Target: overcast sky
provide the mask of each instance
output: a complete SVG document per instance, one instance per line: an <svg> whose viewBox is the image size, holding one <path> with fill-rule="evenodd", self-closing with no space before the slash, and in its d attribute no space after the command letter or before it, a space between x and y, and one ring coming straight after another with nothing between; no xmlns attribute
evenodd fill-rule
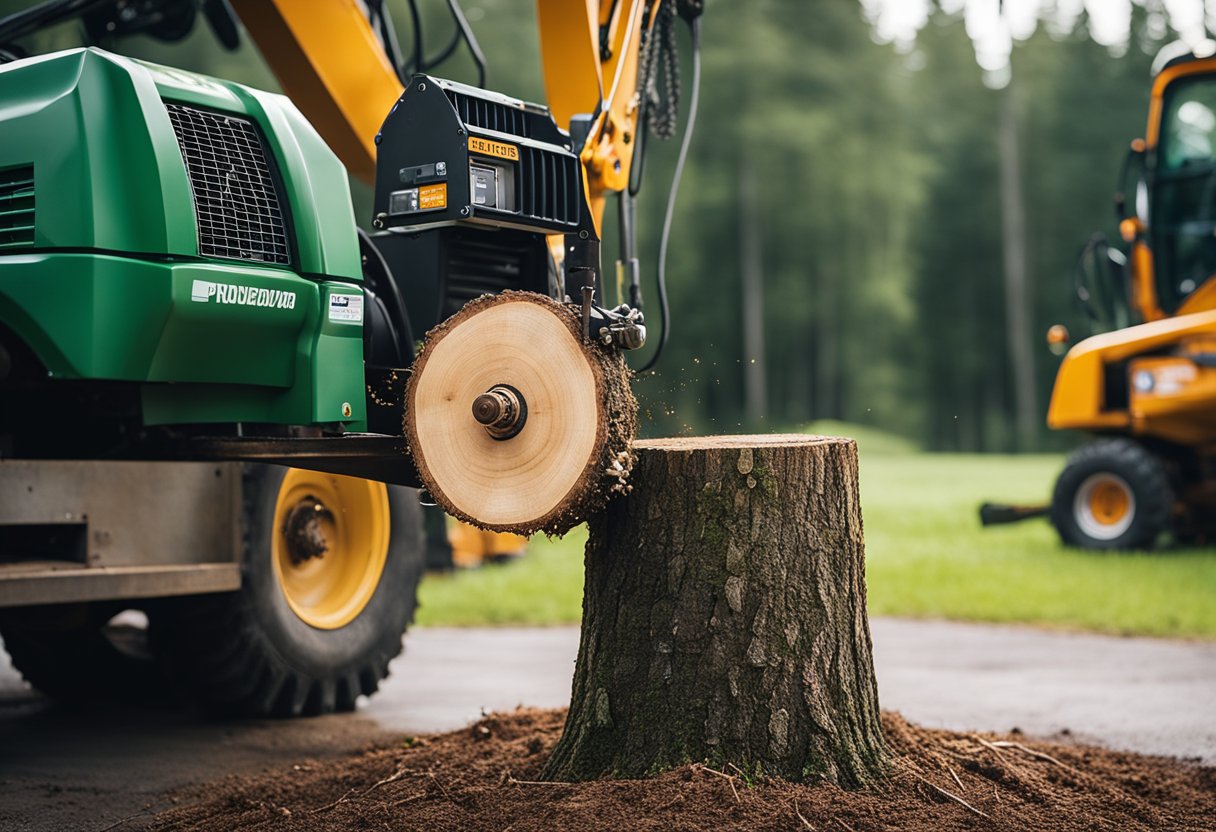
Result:
<svg viewBox="0 0 1216 832"><path fill-rule="evenodd" d="M1092 36L1100 43L1115 46L1126 42L1131 9L1133 0L1004 0L1004 20L999 11L999 0L940 0L942 8L954 12L965 9L966 28L975 43L978 63L987 71L999 71L1006 66L1013 38L1022 39L1033 33L1041 9L1055 7L1057 18L1053 23L1067 29L1084 9L1089 11ZM879 39L910 44L917 30L927 21L929 0L861 0L868 14L875 23ZM1184 39L1191 42L1204 38L1204 0L1164 0L1171 23ZM1216 0L1208 11L1211 22L1216 23Z"/></svg>

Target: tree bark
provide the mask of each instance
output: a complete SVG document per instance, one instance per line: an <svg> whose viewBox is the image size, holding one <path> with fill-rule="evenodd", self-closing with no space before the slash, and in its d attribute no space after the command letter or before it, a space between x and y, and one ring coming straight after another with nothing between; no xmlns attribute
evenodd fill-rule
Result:
<svg viewBox="0 0 1216 832"><path fill-rule="evenodd" d="M796 780L821 780L851 788L879 778L886 766L866 609L862 521L858 496L856 444L850 439L774 435L675 439L636 443L632 495L615 501L590 521L581 640L566 728L545 769L547 779L562 780L645 776L695 760Z"/></svg>

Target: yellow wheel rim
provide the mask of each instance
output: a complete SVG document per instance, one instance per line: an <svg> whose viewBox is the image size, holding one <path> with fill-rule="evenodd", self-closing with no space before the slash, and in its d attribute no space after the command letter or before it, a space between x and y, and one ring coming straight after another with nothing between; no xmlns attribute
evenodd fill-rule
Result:
<svg viewBox="0 0 1216 832"><path fill-rule="evenodd" d="M1130 495L1123 483L1112 479L1106 479L1096 483L1089 496L1090 510L1097 521L1105 525L1114 525L1120 523L1127 515L1130 509L1131 501Z"/></svg>
<svg viewBox="0 0 1216 832"><path fill-rule="evenodd" d="M318 629L335 630L353 621L372 599L382 575L387 556L390 536L390 517L387 489L385 484L349 477L290 468L282 481L275 506L272 557L276 578L291 609L306 623Z"/></svg>
<svg viewBox="0 0 1216 832"><path fill-rule="evenodd" d="M1087 477L1078 488L1074 501L1074 518L1080 530L1090 538L1099 541L1114 541L1127 532L1134 522L1137 508L1134 493L1126 480L1111 472L1098 472Z"/></svg>

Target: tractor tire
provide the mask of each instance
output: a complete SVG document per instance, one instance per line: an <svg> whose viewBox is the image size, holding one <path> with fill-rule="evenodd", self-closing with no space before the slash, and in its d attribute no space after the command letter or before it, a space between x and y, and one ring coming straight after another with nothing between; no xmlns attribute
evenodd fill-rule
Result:
<svg viewBox="0 0 1216 832"><path fill-rule="evenodd" d="M171 688L159 670L149 650L147 629L111 619L132 605L122 602L96 602L10 609L0 619L0 636L14 666L28 683L43 694L63 702L85 704L100 703L146 705L164 704L172 698Z"/></svg>
<svg viewBox="0 0 1216 832"><path fill-rule="evenodd" d="M1153 547L1160 534L1171 528L1175 496L1165 461L1135 441L1125 438L1102 438L1082 447L1071 455L1055 484L1051 508L1051 520L1065 544L1089 549L1106 550L1147 549Z"/></svg>
<svg viewBox="0 0 1216 832"><path fill-rule="evenodd" d="M423 523L416 491L348 477L263 465L247 465L244 481L245 518L242 587L238 592L194 597L165 605L163 619L157 623L158 648L171 676L207 709L229 714L290 717L353 710L359 695L371 695L388 673L388 663L402 650L402 637L415 613L417 588L424 570Z"/></svg>

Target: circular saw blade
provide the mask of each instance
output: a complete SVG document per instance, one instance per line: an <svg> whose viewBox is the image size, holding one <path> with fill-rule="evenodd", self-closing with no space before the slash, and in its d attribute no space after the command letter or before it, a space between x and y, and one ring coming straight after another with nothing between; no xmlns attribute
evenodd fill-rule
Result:
<svg viewBox="0 0 1216 832"><path fill-rule="evenodd" d="M624 491L632 460L630 445L636 433L637 404L630 388L628 369L616 348L582 341L579 314L572 308L538 293L510 291L474 299L448 320L428 332L406 387L405 436L420 476L430 494L449 514L485 529L527 534L539 531L560 535L599 510L614 493ZM493 432L475 418L473 404L482 395L497 389L509 389L521 398L526 416L518 430Z"/></svg>

